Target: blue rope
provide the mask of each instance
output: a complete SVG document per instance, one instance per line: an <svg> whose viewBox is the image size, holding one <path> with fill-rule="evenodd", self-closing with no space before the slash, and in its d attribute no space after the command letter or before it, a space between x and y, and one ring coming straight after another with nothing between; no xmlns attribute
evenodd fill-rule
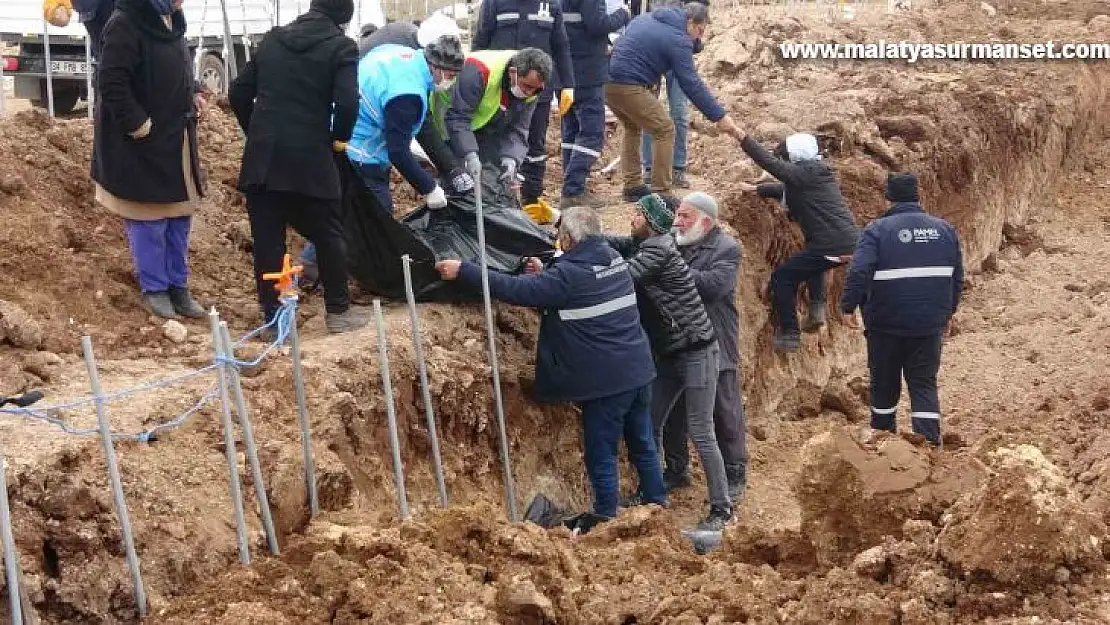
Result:
<svg viewBox="0 0 1110 625"><path fill-rule="evenodd" d="M217 357L215 363L193 371L107 394L100 398L105 403L147 391L170 387L216 370L223 364L240 369L246 367L256 367L287 340L296 321L297 296L282 298L282 306L268 323L248 333L233 344L232 349L276 326L277 334L257 358L251 361L242 361L230 356ZM96 397L86 397L70 402L44 407L10 408L0 407L0 415L13 415L47 423L72 436L89 436L99 434L99 428L75 428L59 418L51 416L52 413L93 405L98 401ZM159 432L176 429L183 425L219 394L219 386L215 385L204 393L193 407L182 414L138 433L112 433L113 440L133 440L146 444L156 439Z"/></svg>

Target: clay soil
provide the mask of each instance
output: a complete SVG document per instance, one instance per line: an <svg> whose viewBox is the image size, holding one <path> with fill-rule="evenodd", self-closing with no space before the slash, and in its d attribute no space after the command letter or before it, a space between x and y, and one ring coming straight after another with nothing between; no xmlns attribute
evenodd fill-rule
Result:
<svg viewBox="0 0 1110 625"><path fill-rule="evenodd" d="M725 224L744 244L740 294L743 370L751 451L750 486L720 549L699 557L679 533L706 509L701 485L675 493L670 509L636 509L581 537L506 520L482 316L477 306L421 305L422 331L452 506L438 511L407 312L397 303L385 302L388 345L413 520L401 524L396 509L377 347L373 329L334 338L323 330L321 301L309 296L300 310L322 514L308 519L289 359L283 352L243 377L281 548L280 557L268 555L242 443L238 458L251 533L252 566L239 566L218 405L208 401L187 424L149 444L117 443L153 623L1110 623L1105 570L1110 518L1110 438L1101 431L1110 411L1110 173L1106 63L783 62L775 50L780 41L1107 41L1107 20L1098 2L1055 12L1054 5L1012 2L990 17L976 3L948 4L890 16L863 6L849 22L824 9L792 12L770 6L720 10L699 65L738 121L768 146L792 130L817 131L860 224L883 212L882 182L888 170L909 169L920 174L925 204L960 228L970 278L941 374L945 448L929 451L910 435L866 437L867 385L862 336L833 321L792 356L772 354L764 291L769 269L802 244L800 235L771 203L740 194L734 183L760 174L739 150L695 115L690 170L695 186L719 196ZM186 339L176 342L140 307L121 222L93 204L87 172L92 131L83 119L53 121L32 110L0 119L0 390L8 394L41 387L53 404L89 394L79 337L92 336L106 389L117 390L207 365L212 353L206 322L186 323ZM100 448L95 438L65 436L51 426L9 415L0 421L16 541L29 600L43 623L123 623L137 619ZM576 411L528 401L537 319L533 311L498 305L496 318L517 503L521 509L539 491L576 510L589 506ZM216 306L237 334L253 327L259 317L250 274L250 233L235 182L242 140L232 118L216 105L201 127L209 193L193 223L191 281L201 303ZM137 432L187 410L216 384L210 373L175 387L122 398L108 406L115 431ZM625 232L630 208L615 203L603 212L608 229ZM93 412L86 407L55 413L77 428L95 425ZM596 190L617 197L620 180L597 175ZM558 160L551 165L549 192L558 194ZM399 205L413 205L412 190L400 187ZM829 301L839 297L842 275L833 276ZM617 153L620 132L614 129L606 156Z"/></svg>

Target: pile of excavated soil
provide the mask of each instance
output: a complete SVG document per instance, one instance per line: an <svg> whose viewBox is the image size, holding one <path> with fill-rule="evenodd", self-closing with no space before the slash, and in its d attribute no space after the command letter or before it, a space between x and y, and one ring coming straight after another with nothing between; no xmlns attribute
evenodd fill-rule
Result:
<svg viewBox="0 0 1110 625"><path fill-rule="evenodd" d="M374 331L330 338L323 330L319 302L307 299L301 313L322 516L308 520L289 362L283 353L243 379L282 549L280 558L265 557L251 475L239 450L255 564L239 568L217 407L208 403L189 423L149 445L119 443L122 474L154 621L227 623L336 622L669 622L903 623L1108 621L1102 554L1110 511L1110 437L1093 435L1110 409L1108 273L1106 64L781 62L773 47L780 41L967 40L1091 40L1104 34L1102 21L1061 14L1055 21L1028 20L1003 8L991 19L974 3L888 16L861 11L852 23L760 7L717 16L700 65L739 122L769 145L790 130L817 130L860 224L882 212L881 183L889 168L914 169L921 177L926 206L959 226L972 276L941 375L947 448L931 452L897 436L857 444L854 430L867 419L867 381L860 337L834 321L793 356L772 355L763 290L771 267L801 245L801 235L772 204L736 192L735 181L759 175L738 149L696 120L691 145L693 182L721 198L726 223L745 245L739 299L751 452L750 488L722 549L698 558L678 532L705 511L700 487L674 493L671 510L636 510L582 538L505 521L482 317L477 306L422 305L423 337L453 508L436 511L427 432L406 312L387 304L386 321L402 448L415 520L398 524ZM121 222L93 204L88 176L89 125L23 111L0 122L0 393L44 387L50 403L83 396L89 385L76 347L82 334L94 337L105 387L113 390L205 365L212 359L206 323L186 323L186 340L178 343L141 309ZM8 416L0 420L0 445L8 462L15 531L28 593L43 622L130 622L135 613L101 454L94 440L63 436L48 426ZM576 411L528 402L537 319L532 310L496 307L509 437L520 509L538 491L579 509L589 504ZM257 323L243 198L234 189L242 140L232 118L216 106L201 128L210 191L195 220L191 257L196 294L242 332ZM114 429L131 432L178 415L215 383L210 376L110 405ZM615 204L602 214L608 229L625 232L629 208ZM87 409L56 414L79 428L96 422ZM596 190L615 197L619 184L601 178ZM549 168L550 190L558 189L558 161ZM840 273L831 280L830 302L840 295ZM401 188L400 204L412 203L411 189Z"/></svg>

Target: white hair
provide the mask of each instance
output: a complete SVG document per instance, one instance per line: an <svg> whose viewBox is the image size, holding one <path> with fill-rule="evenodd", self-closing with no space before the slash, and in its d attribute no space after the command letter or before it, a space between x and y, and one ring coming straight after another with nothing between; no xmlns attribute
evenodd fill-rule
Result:
<svg viewBox="0 0 1110 625"><path fill-rule="evenodd" d="M572 207L562 211L559 223L560 230L569 238L571 243L576 245L588 237L600 234L601 230L600 218L596 210L588 207Z"/></svg>

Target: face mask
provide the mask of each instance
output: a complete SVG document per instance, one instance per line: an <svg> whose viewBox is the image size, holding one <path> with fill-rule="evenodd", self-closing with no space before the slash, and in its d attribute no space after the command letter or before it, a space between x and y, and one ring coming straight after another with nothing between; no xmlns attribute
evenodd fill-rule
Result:
<svg viewBox="0 0 1110 625"><path fill-rule="evenodd" d="M450 78L448 79L444 79L436 83L435 87L437 91L447 91L451 89L455 85L456 79L454 78Z"/></svg>
<svg viewBox="0 0 1110 625"><path fill-rule="evenodd" d="M527 94L515 83L513 83L510 90L512 95L516 98L521 99L527 99Z"/></svg>

